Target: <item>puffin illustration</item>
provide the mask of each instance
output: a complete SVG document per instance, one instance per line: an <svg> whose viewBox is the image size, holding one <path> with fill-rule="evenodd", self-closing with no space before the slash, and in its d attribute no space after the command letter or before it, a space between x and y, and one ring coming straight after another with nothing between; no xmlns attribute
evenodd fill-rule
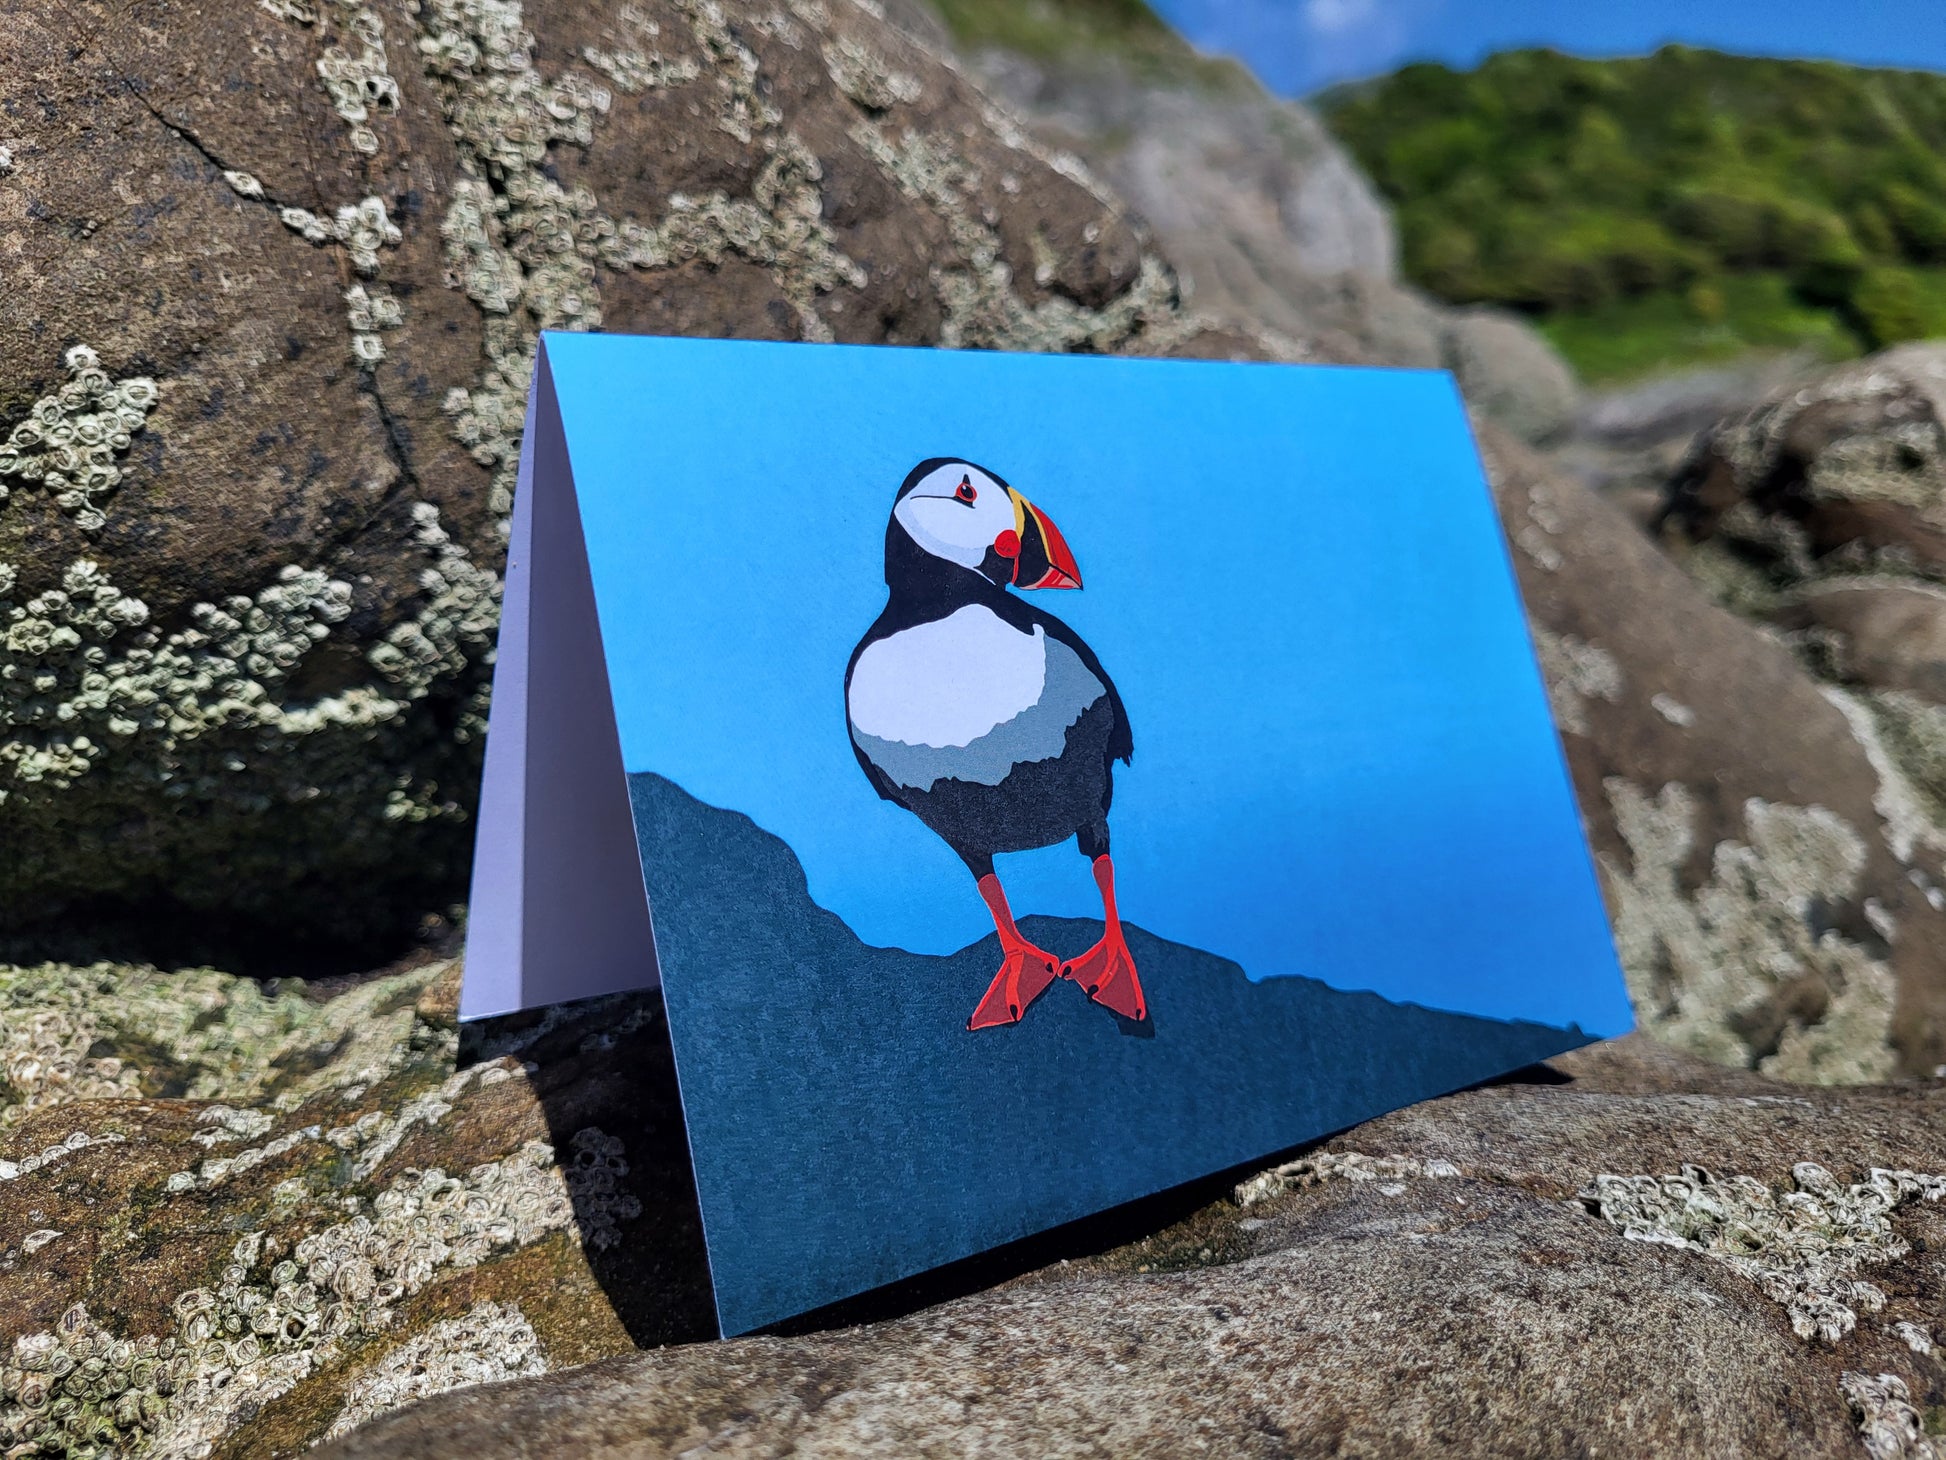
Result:
<svg viewBox="0 0 1946 1460"><path fill-rule="evenodd" d="M1146 1001L1117 912L1107 817L1113 792L1113 763L1132 761L1133 738L1121 698L1093 650L1064 622L1010 594L1007 589L1080 589L1080 570L1050 518L994 473L960 458L932 458L914 466L899 489L886 530L883 568L889 602L852 653L844 678L849 731L858 762L880 797L914 813L964 860L993 919L1003 954L1001 967L967 1023L971 1030L1016 1023L1058 975L1079 983L1091 999L1131 1020L1146 1019ZM1028 941L1018 929L993 866L995 854L1056 845L1072 836L1091 863L1103 906L1105 934L1092 949L1065 962Z"/></svg>

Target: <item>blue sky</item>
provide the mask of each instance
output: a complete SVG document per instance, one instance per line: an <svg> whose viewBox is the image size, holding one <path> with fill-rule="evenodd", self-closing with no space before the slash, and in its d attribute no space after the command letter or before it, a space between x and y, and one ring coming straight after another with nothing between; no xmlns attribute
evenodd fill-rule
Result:
<svg viewBox="0 0 1946 1460"><path fill-rule="evenodd" d="M1386 72L1412 60L1429 59L1467 68L1495 50L1543 44L1584 55L1638 54L1674 41L1746 53L1831 58L1861 63L1946 70L1946 5L1937 0L1578 0L1578 4L1546 0L1151 0L1159 10L1201 48L1243 57L1273 90L1300 96L1330 84Z"/></svg>

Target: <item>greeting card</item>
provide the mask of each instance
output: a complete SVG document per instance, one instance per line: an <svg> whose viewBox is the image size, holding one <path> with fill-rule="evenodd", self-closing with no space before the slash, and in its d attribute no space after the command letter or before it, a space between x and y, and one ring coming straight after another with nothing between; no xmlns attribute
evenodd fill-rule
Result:
<svg viewBox="0 0 1946 1460"><path fill-rule="evenodd" d="M525 435L488 747L462 1009L467 1019L652 984L663 988L721 1325L739 1333L1288 1147L1631 1027L1631 1015L1499 527L1458 394L1444 373L552 334L543 338Z"/></svg>

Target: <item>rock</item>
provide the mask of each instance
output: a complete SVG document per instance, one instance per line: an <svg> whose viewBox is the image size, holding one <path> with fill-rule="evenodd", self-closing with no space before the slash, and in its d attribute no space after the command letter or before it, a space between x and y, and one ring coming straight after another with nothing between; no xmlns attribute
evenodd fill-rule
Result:
<svg viewBox="0 0 1946 1460"><path fill-rule="evenodd" d="M131 12L24 1L8 9L0 93L16 99L0 186L0 238L12 307L0 315L0 775L0 932L16 945L114 949L287 972L298 935L340 966L461 895L511 472L536 331L586 328L1019 348L1263 354L1263 344L1186 320L1172 275L1104 192L1003 121L959 75L863 6L469 0L271 0L249 7L142 0Z"/></svg>
<svg viewBox="0 0 1946 1460"><path fill-rule="evenodd" d="M1445 323L1444 363L1452 369L1470 404L1528 443L1543 443L1558 438L1573 424L1580 402L1579 386L1569 365L1531 326L1502 311L1478 308L1454 311Z"/></svg>
<svg viewBox="0 0 1946 1460"><path fill-rule="evenodd" d="M1669 490L1669 523L1691 541L1717 541L1793 580L1842 569L1940 574L1946 561L1946 344L1909 345L1795 383L1748 411L1727 418L1706 432Z"/></svg>
<svg viewBox="0 0 1946 1460"><path fill-rule="evenodd" d="M1392 366L1454 369L1474 404L1525 440L1540 441L1559 435L1574 418L1580 391L1571 370L1538 333L1512 315L1481 309L1447 311L1398 282L1396 237L1390 213L1349 155L1306 106L1270 96L1236 64L1207 60L1173 39L1132 60L1109 49L1034 55L977 43L962 45L970 69L1050 143L1081 155L1143 217L1183 276L1194 307L1292 338L1321 343L1332 353ZM910 0L893 14L931 35L943 28Z"/></svg>
<svg viewBox="0 0 1946 1460"><path fill-rule="evenodd" d="M1773 615L1776 621L1794 629L1814 631L1818 635L1824 661L1838 680L1880 691L1905 692L1931 705L1946 704L1946 588L1918 580L1842 578L1808 588Z"/></svg>
<svg viewBox="0 0 1946 1460"><path fill-rule="evenodd" d="M1867 705L1816 678L1783 643L1717 605L1611 503L1490 428L1481 436L1640 1024L1695 1054L1797 1080L1840 1082L1929 1074L1946 1060L1946 918L1933 898L1942 824L1911 788Z"/></svg>
<svg viewBox="0 0 1946 1460"><path fill-rule="evenodd" d="M1658 525L1670 551L1719 601L1766 626L1821 684L1825 695L1845 713L1879 769L1881 811L1909 882L1933 905L1946 905L1946 693L1946 380L1946 346L1905 346L1868 360L1802 377L1704 431L1667 488Z"/></svg>
<svg viewBox="0 0 1946 1460"><path fill-rule="evenodd" d="M468 1061L456 1067L457 1036L441 1014L457 965L436 961L377 973L322 1001L296 980L268 986L202 969L170 974L119 965L0 968L0 1441L50 1454L160 1457L285 1455L443 1385L539 1372L714 1332L673 1070L655 998L608 1002L468 1032Z"/></svg>
<svg viewBox="0 0 1946 1460"><path fill-rule="evenodd" d="M627 1460L678 1454L1361 1455L1639 1453L1717 1457L1854 1453L1862 1436L1910 1423L1946 1396L1946 1367L1930 1348L1942 1280L1923 1254L1946 1234L1942 1091L1937 1088L1804 1093L1704 1066L1632 1041L1557 1061L1530 1077L1440 1100L1370 1123L1130 1244L1092 1256L1078 1241L1039 1272L913 1314L835 1331L670 1348L446 1394L374 1422L316 1453L330 1459L439 1460L481 1454Z"/></svg>
<svg viewBox="0 0 1946 1460"><path fill-rule="evenodd" d="M454 965L431 960L379 972L326 999L309 987L113 965L0 969L0 1441L52 1454L280 1460L327 1440L319 1456L654 1455L697 1452L1151 1454L1623 1453L1624 1443L1672 1456L1843 1453L1858 1434L1922 1418L1946 1399L1937 1335L1943 1278L1927 1254L1946 1238L1946 1086L1805 1090L1630 1038L1388 1116L1240 1181L1214 1180L877 1295L789 1335L716 1343L673 1067L656 995L601 999L452 1032L441 1003Z"/></svg>
<svg viewBox="0 0 1946 1460"><path fill-rule="evenodd" d="M1680 470L1698 433L1729 415L1747 410L1815 365L1812 355L1800 354L1761 357L1724 366L1680 370L1620 386L1586 391L1571 431L1547 446L1557 466L1616 501L1640 527L1652 531L1662 515L1666 484Z"/></svg>

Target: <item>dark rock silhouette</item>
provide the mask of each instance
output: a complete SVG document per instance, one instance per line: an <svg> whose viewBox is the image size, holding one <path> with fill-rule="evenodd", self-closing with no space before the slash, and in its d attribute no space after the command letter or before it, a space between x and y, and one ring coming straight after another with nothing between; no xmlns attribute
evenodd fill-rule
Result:
<svg viewBox="0 0 1946 1460"><path fill-rule="evenodd" d="M786 844L739 813L708 807L659 775L634 774L631 786L723 1332L739 1333L1147 1194L1320 1137L1390 1109L1486 1079L1589 1042L1581 1031L1440 1012L1295 977L1252 983L1234 961L1127 928L1150 1000L1150 1019L1139 1026L1089 1002L1076 986L1058 981L1016 1026L970 1034L964 1024L999 959L992 935L945 958L872 947L810 898L803 870ZM1101 934L1098 921L1026 917L1022 930L1050 951L1082 950Z"/></svg>

